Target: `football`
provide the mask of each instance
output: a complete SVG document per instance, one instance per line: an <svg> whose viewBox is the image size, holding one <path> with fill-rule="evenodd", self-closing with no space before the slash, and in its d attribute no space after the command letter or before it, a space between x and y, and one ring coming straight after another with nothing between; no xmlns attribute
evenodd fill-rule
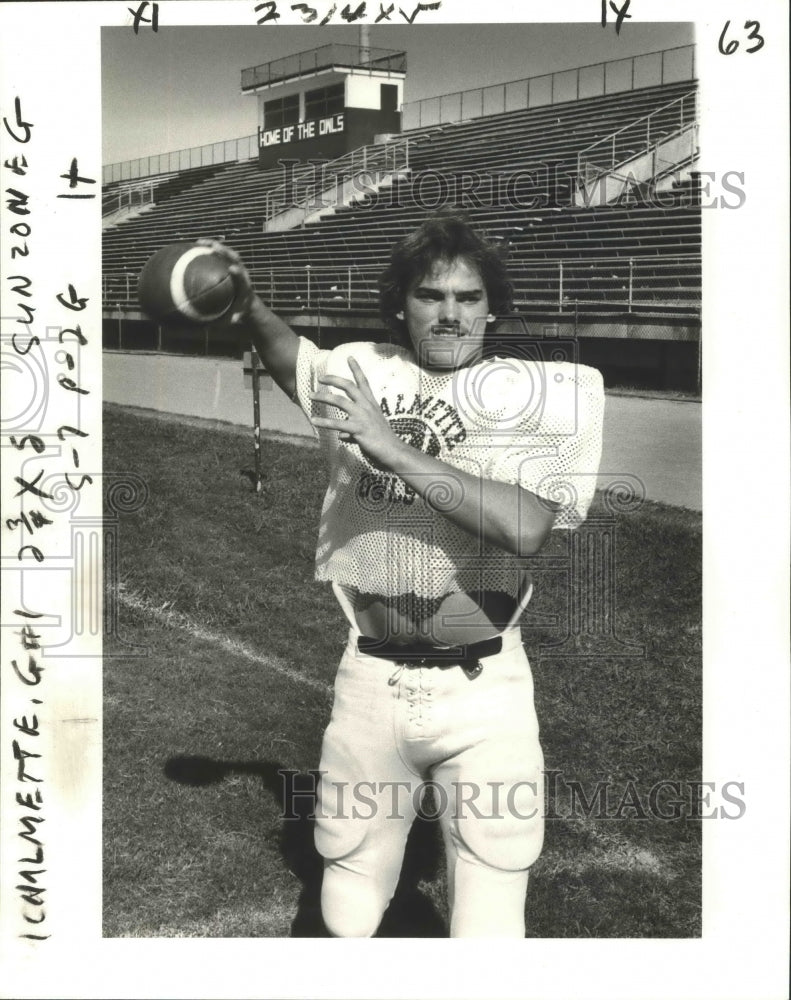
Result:
<svg viewBox="0 0 791 1000"><path fill-rule="evenodd" d="M233 278L228 269L230 261L208 247L186 242L166 246L155 252L144 265L139 277L138 296L141 308L150 319L166 323L180 322L201 325L219 320L229 312L236 294Z"/></svg>

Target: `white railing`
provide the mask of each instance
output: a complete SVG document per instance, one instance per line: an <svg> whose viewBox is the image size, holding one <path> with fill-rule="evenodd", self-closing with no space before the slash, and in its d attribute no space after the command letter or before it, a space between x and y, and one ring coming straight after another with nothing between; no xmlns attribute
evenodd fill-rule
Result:
<svg viewBox="0 0 791 1000"><path fill-rule="evenodd" d="M648 152L660 141L680 132L698 121L697 91L691 91L589 145L579 152L577 158L577 176L580 183L587 185L601 176L615 171L631 160Z"/></svg>
<svg viewBox="0 0 791 1000"><path fill-rule="evenodd" d="M541 307L563 311L576 306L595 306L630 310L634 307L656 304L681 305L699 303L701 263L700 253L670 255L614 256L566 259L542 262L514 259L509 265L517 305L522 308ZM249 268L256 292L277 310L292 314L299 311L377 309L379 296L378 279L383 269L381 265L305 266ZM105 309L136 309L137 274L132 272L103 275L103 301Z"/></svg>
<svg viewBox="0 0 791 1000"><path fill-rule="evenodd" d="M151 179L132 185L125 185L111 190L103 195L102 202L102 217L105 218L120 211L140 208L154 203L154 189L156 185Z"/></svg>
<svg viewBox="0 0 791 1000"><path fill-rule="evenodd" d="M608 305L630 308L635 305L645 305L655 301L700 301L700 253L655 256L613 256L540 262L515 259L508 265L517 303L525 305L540 305L564 309L577 303L581 305L599 303L605 298ZM362 265L338 267L304 265L300 267L255 269L251 272L257 292L280 308L290 305L299 309L314 309L318 306L345 310L378 305L378 279L382 271L381 265ZM680 273L687 279L687 290L679 284Z"/></svg>
<svg viewBox="0 0 791 1000"><path fill-rule="evenodd" d="M317 210L336 206L342 203L342 192L345 183L364 174L371 174L371 180L409 170L409 139L405 138L382 144L364 146L354 150L333 161L311 163L294 170L283 183L267 192L265 206L265 219L270 221L285 211L314 203ZM324 196L333 191L337 192L335 199L326 200Z"/></svg>
<svg viewBox="0 0 791 1000"><path fill-rule="evenodd" d="M250 160L258 157L258 134L252 134L243 137L211 143L104 165L102 181L105 185L118 181L133 180L160 174L177 172L199 167L229 162Z"/></svg>
<svg viewBox="0 0 791 1000"><path fill-rule="evenodd" d="M466 90L429 97L402 104L402 127L404 131L550 105L687 80L695 80L695 45L686 45L634 56Z"/></svg>

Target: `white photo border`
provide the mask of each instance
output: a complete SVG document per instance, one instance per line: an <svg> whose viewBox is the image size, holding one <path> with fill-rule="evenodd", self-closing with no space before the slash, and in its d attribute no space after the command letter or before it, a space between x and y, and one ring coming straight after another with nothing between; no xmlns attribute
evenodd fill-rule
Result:
<svg viewBox="0 0 791 1000"><path fill-rule="evenodd" d="M744 782L745 815L738 821L704 823L704 922L700 940L365 941L103 939L101 935L101 638L73 630L75 614L99 616L87 575L101 572L101 293L100 282L101 122L101 26L133 26L134 2L3 3L0 7L2 59L2 161L26 156L23 175L3 166L2 333L4 406L2 496L4 522L18 508L16 476L40 486L69 474L82 490L54 490L45 562L3 538L2 735L0 963L7 997L461 997L700 998L785 996L787 974L788 796L788 62L787 7L779 0L753 0L715 9L702 1L634 0L629 14L642 21L694 21L700 71L702 171L743 173L744 204L737 210L703 210L704 630L704 780ZM47 875L47 940L22 939L16 882L21 806L15 801L20 763L39 776ZM567 0L559 9L491 0L483 7L466 0L442 0L441 8L422 12L422 24L528 21L590 22L592 32L601 31L599 1ZM253 0L160 0L161 23L257 26ZM721 55L717 42L727 21L759 21L766 48L754 54ZM40 344L23 355L9 345L29 346L25 327L14 325L18 300L35 306ZM62 444L42 460L31 446L21 452L8 442L11 434L40 433ZM10 227L22 219L30 227L28 258L11 258ZM8 187L27 193L31 214L18 216L7 207ZM49 654L34 648L37 621L59 638ZM21 272L30 279L31 298L10 290ZM79 323L84 339L58 340L58 331ZM56 435L62 427L77 427L87 436ZM282 4L282 25L300 20ZM95 179L93 200L61 197L89 193ZM34 620L16 612L44 613Z"/></svg>

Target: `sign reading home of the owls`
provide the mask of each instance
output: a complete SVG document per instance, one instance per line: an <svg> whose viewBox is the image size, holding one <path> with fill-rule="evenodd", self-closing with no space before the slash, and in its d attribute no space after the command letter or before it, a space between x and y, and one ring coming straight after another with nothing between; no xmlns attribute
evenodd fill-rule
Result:
<svg viewBox="0 0 791 1000"><path fill-rule="evenodd" d="M315 139L320 136L344 132L344 113L339 113L325 118L308 120L267 130L265 129L260 132L260 147L267 147L305 140Z"/></svg>

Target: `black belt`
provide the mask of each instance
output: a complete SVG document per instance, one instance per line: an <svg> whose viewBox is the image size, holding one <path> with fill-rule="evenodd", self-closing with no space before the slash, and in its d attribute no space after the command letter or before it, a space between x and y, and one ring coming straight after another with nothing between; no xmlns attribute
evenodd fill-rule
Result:
<svg viewBox="0 0 791 1000"><path fill-rule="evenodd" d="M470 677L476 676L484 669L479 660L500 652L502 648L502 636L497 636L471 644L462 644L450 646L438 646L423 642L401 645L387 640L360 635L357 642L358 651L370 656L391 660L398 664L406 666L441 667L452 665L460 665Z"/></svg>

